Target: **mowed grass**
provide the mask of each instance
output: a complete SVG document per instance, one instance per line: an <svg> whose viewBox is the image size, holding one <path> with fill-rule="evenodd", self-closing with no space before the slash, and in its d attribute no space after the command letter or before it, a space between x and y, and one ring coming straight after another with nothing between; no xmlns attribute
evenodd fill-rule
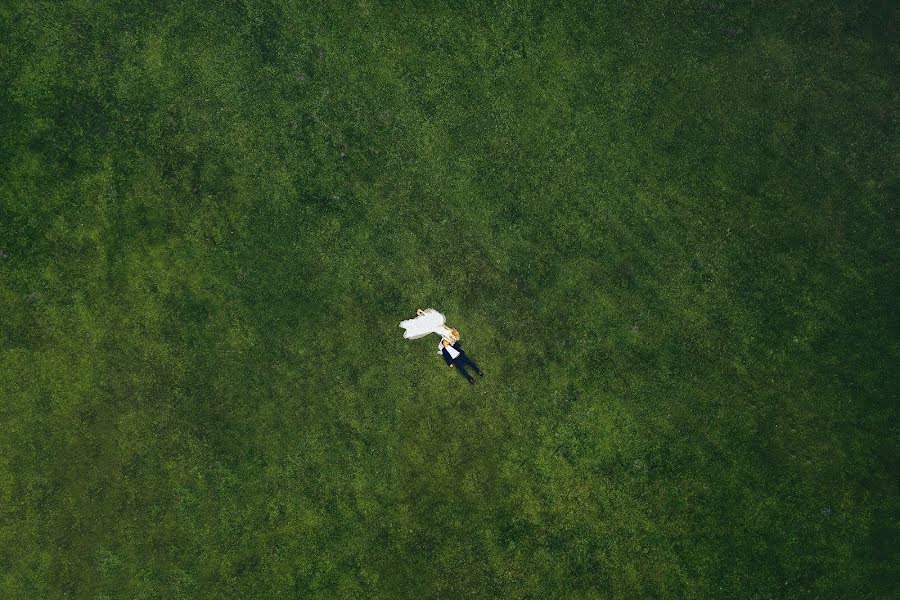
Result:
<svg viewBox="0 0 900 600"><path fill-rule="evenodd" d="M897 10L884 2L399 3L247 2L14 2L0 5L0 596L7 598L805 598L888 598L898 594L897 267ZM403 341L398 323L426 305L443 311L487 376L472 387L440 361L433 340Z"/></svg>

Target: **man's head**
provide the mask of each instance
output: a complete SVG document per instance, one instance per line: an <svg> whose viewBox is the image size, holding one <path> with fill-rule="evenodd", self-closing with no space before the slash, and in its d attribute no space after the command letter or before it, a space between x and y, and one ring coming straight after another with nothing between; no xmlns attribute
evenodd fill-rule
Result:
<svg viewBox="0 0 900 600"><path fill-rule="evenodd" d="M459 340L460 336L459 331L455 329L451 329L450 331L451 335L454 340Z"/></svg>

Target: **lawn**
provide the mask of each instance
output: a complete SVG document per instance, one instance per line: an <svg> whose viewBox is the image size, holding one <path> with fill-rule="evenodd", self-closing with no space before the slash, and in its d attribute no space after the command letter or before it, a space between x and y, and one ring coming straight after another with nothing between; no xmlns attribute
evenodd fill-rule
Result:
<svg viewBox="0 0 900 600"><path fill-rule="evenodd" d="M11 0L0 4L0 598L48 598L888 598L900 595L898 403L898 167L900 163L898 9L883 1L688 2L191 2ZM404 340L398 323L420 307L443 311L487 376L471 387L436 355L434 339Z"/></svg>

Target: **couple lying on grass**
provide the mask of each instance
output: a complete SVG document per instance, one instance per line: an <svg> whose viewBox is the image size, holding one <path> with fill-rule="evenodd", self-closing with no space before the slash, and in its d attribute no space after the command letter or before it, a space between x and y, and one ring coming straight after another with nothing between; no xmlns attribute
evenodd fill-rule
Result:
<svg viewBox="0 0 900 600"><path fill-rule="evenodd" d="M459 343L459 332L455 329L448 327L445 323L445 316L432 308L428 309L416 309L417 317L402 321L399 325L405 329L404 335L405 339L417 339L433 333L437 334L441 339L438 345L438 353L441 354L449 367L456 367L469 383L474 385L475 379L464 369L468 365L480 376L484 375L479 368L464 352Z"/></svg>

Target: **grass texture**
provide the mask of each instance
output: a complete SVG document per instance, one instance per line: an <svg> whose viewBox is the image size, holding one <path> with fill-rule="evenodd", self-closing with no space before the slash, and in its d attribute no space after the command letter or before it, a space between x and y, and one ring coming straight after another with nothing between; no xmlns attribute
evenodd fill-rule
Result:
<svg viewBox="0 0 900 600"><path fill-rule="evenodd" d="M889 1L673 2L189 2L15 0L0 3L0 596L7 598L886 598L898 595L898 180L898 11ZM435 354L435 340L405 341L398 323L428 305L444 312L487 377L470 387Z"/></svg>

